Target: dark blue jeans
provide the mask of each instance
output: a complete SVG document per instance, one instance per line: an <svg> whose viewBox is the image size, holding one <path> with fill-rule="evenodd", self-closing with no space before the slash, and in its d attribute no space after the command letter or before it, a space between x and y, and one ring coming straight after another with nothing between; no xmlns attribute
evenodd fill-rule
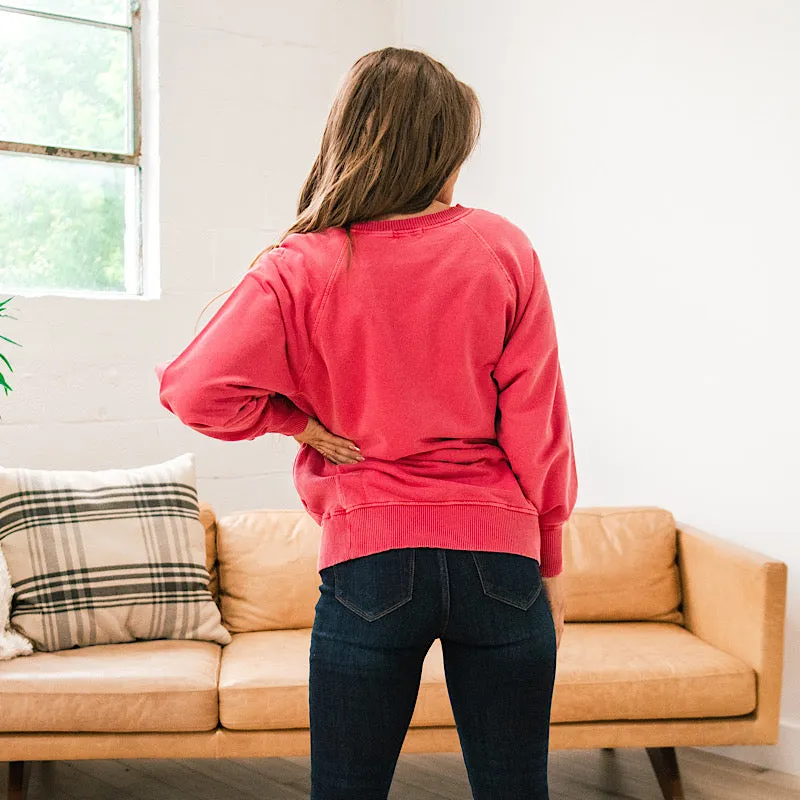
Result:
<svg viewBox="0 0 800 800"><path fill-rule="evenodd" d="M511 553L416 547L394 549L342 562L323 569L310 645L310 730L311 800L386 800L417 698L423 661L434 640L440 637L448 693L474 800L549 800L547 774L551 702L556 668L555 626L537 560Z"/></svg>

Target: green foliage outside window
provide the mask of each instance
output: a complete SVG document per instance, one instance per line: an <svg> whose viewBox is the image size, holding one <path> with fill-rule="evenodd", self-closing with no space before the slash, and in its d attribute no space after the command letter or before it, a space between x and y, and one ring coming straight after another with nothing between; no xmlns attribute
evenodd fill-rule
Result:
<svg viewBox="0 0 800 800"><path fill-rule="evenodd" d="M0 153L0 290L31 289L56 290L125 291L125 254L137 252L130 244L137 235L135 209L137 166L4 151ZM131 152L131 110L130 37L128 31L44 18L0 10L0 140L114 153ZM125 0L31 0L17 4L28 8L78 14L127 24L128 12Z"/></svg>

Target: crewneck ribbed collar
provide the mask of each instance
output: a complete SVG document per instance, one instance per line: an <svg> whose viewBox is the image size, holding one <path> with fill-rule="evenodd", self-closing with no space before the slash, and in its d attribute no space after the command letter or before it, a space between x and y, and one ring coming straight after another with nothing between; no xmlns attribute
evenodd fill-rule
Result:
<svg viewBox="0 0 800 800"><path fill-rule="evenodd" d="M373 220L355 223L350 226L351 230L361 232L384 231L414 231L433 227L450 222L463 216L473 209L456 204L440 211L411 217L385 220Z"/></svg>

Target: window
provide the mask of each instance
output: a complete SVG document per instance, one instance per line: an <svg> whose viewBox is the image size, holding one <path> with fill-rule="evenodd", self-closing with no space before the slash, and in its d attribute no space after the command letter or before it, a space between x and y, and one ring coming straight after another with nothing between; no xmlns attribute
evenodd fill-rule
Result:
<svg viewBox="0 0 800 800"><path fill-rule="evenodd" d="M140 20L139 3L128 0L0 0L0 292L6 294L35 293L137 295L142 294L140 200L141 109L139 72Z"/></svg>

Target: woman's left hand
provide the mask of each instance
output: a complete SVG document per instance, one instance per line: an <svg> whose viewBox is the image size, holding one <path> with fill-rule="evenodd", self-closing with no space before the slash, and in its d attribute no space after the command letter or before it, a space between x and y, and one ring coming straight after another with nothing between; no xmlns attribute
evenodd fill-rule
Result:
<svg viewBox="0 0 800 800"><path fill-rule="evenodd" d="M551 611L556 637L556 650L559 649L565 626L566 596L566 591L563 574L563 572L556 576L548 577L543 577L542 580Z"/></svg>
<svg viewBox="0 0 800 800"><path fill-rule="evenodd" d="M302 433L292 436L296 441L309 445L318 451L330 461L336 464L355 463L365 460L352 441L332 434L316 418L310 417L306 428Z"/></svg>

